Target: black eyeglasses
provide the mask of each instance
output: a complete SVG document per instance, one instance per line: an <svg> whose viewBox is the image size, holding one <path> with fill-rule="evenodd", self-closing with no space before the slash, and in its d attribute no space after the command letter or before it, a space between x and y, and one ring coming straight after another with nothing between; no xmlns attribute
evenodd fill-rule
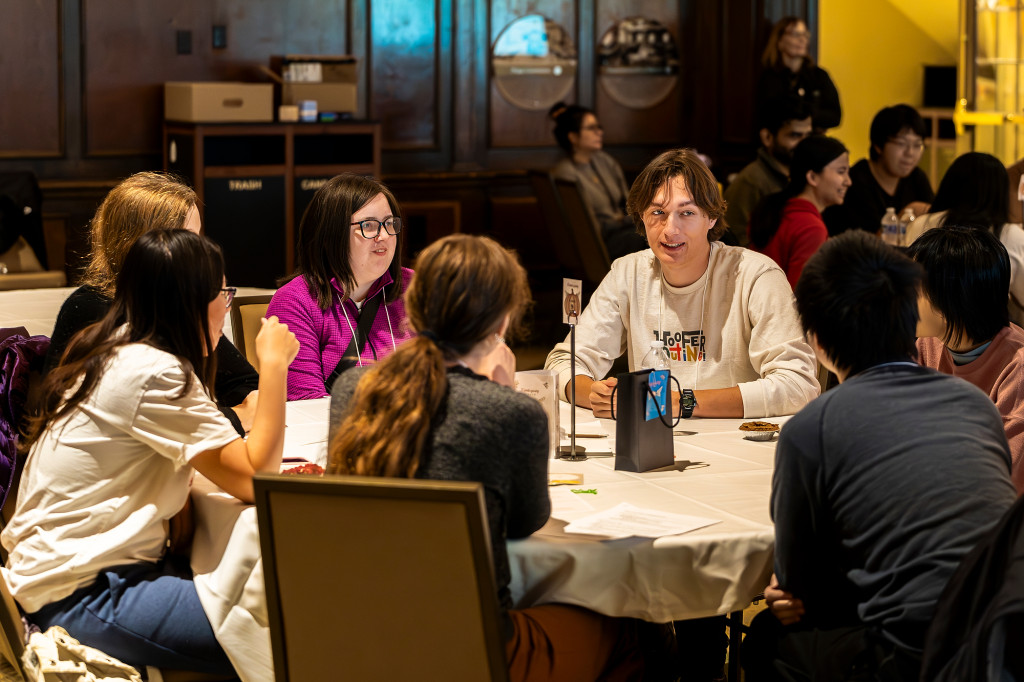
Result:
<svg viewBox="0 0 1024 682"><path fill-rule="evenodd" d="M226 303L225 307L230 308L232 302L237 293L237 287L225 287L220 289L220 295L225 299Z"/></svg>
<svg viewBox="0 0 1024 682"><path fill-rule="evenodd" d="M374 239L378 237L381 227L385 228L386 233L392 235L397 235L401 232L402 224L401 218L397 217L390 217L382 221L374 219L368 219L351 223L353 225L358 225L362 236L367 239Z"/></svg>

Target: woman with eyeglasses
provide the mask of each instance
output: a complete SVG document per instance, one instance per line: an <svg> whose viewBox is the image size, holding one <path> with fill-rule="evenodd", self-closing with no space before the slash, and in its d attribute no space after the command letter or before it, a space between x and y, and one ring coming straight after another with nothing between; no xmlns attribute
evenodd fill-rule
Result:
<svg viewBox="0 0 1024 682"><path fill-rule="evenodd" d="M555 125L554 136L566 155L551 171L554 177L578 182L584 200L590 207L599 224L607 252L612 259L647 248L647 243L625 211L625 201L628 191L623 171L617 161L603 150L603 130L594 112L584 107L559 102L550 109L549 114Z"/></svg>
<svg viewBox="0 0 1024 682"><path fill-rule="evenodd" d="M274 295L266 315L275 315L295 333L302 347L288 371L288 400L312 399L327 396L336 378L347 368L372 364L393 353L401 342L410 337L402 295L413 272L401 266L402 220L396 199L382 183L365 176L344 173L329 180L314 195L301 220L297 248L297 269Z"/></svg>
<svg viewBox="0 0 1024 682"><path fill-rule="evenodd" d="M122 181L108 193L91 221L91 249L89 263L78 289L66 300L58 314L46 359L45 372L49 373L60 362L63 352L74 335L106 314L114 297L116 280L128 250L140 236L150 230L183 228L199 234L201 227L196 194L192 189L172 176L154 172L140 172ZM242 436L250 428L257 400L258 373L227 338L221 337L216 348L218 370L214 383L216 399L222 411Z"/></svg>
<svg viewBox="0 0 1024 682"><path fill-rule="evenodd" d="M815 64L809 53L810 33L804 21L796 16L788 16L781 19L774 25L762 56L762 69L756 91L757 120L765 120L765 112L771 107L776 107L787 98L795 96L804 101L812 116L814 132L821 133L840 124L842 113L838 92L828 73Z"/></svg>
<svg viewBox="0 0 1024 682"><path fill-rule="evenodd" d="M226 311L223 259L219 247L189 230L160 230L140 235L119 264L114 297L104 317L71 339L62 363L45 377L36 414L30 420L22 447L29 450L13 516L0 536L9 556L4 577L29 621L43 629L59 624L78 640L139 668L146 666L233 675L233 667L218 643L197 594L188 557L170 553L172 519L186 509L192 478L197 470L228 493L245 502L253 502L253 474L278 470L282 458L287 367L299 348L294 335L274 318L265 320L255 342L262 369L253 425L247 440L240 437L210 397L218 358L215 353Z"/></svg>

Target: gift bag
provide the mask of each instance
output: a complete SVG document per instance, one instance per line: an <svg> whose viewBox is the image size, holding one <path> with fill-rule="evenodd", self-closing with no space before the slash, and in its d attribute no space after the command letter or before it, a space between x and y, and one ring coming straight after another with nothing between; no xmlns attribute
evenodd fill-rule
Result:
<svg viewBox="0 0 1024 682"><path fill-rule="evenodd" d="M647 420L647 399L650 394L648 379L651 369L617 375L617 384L613 392L613 406L617 402L617 408L613 408L613 417L616 421L616 442L615 469L632 472L642 472L674 465L673 439L671 415L671 401L668 402L668 414L661 413L654 419Z"/></svg>
<svg viewBox="0 0 1024 682"><path fill-rule="evenodd" d="M119 681L142 682L140 673L134 668L96 649L83 645L58 626L52 626L44 633L35 632L31 635L23 657L23 661L27 682L112 682Z"/></svg>

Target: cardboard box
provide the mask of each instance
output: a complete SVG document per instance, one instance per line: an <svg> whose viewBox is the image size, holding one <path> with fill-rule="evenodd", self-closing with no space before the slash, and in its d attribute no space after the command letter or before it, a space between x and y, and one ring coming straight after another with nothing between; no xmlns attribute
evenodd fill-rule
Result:
<svg viewBox="0 0 1024 682"><path fill-rule="evenodd" d="M273 120L273 85L267 83L214 82L165 82L165 119L171 121L202 122L269 122Z"/></svg>
<svg viewBox="0 0 1024 682"><path fill-rule="evenodd" d="M281 84L281 105L295 105L304 100L316 100L318 112L348 113L357 111L358 102L358 66L356 58L348 56L306 55L271 56L269 73ZM305 78L318 78L321 80L289 80L296 75Z"/></svg>

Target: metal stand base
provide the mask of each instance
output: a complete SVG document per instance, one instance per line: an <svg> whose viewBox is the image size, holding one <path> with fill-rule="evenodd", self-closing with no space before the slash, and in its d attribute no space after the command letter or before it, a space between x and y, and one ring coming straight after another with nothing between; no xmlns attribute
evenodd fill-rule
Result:
<svg viewBox="0 0 1024 682"><path fill-rule="evenodd" d="M585 454L586 448L582 446L565 445L558 447L558 458L568 461L583 461L588 458Z"/></svg>

